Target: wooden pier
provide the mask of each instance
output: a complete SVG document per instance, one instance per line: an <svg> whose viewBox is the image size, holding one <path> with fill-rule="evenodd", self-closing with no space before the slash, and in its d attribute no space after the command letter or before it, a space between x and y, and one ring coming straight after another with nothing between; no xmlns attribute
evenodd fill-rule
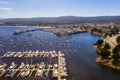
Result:
<svg viewBox="0 0 120 80"><path fill-rule="evenodd" d="M60 65L61 67L60 60L60 52L58 52L58 80L61 80L61 74Z"/></svg>

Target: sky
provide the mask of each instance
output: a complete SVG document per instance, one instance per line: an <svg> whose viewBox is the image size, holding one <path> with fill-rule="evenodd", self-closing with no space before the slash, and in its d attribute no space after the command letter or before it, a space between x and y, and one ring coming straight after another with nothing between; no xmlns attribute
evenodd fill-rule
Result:
<svg viewBox="0 0 120 80"><path fill-rule="evenodd" d="M0 0L0 18L23 18L40 17L50 17L67 16L79 16L83 17L92 16L113 16L120 15L120 0Z"/></svg>

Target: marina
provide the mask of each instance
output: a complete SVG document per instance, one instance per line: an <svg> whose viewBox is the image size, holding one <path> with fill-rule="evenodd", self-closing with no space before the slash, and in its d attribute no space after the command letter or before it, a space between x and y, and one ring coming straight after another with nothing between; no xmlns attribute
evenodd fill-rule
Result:
<svg viewBox="0 0 120 80"><path fill-rule="evenodd" d="M19 79L21 77L39 77L39 79L43 79L44 80L44 78L48 78L49 79L50 77L50 80L66 80L66 79L68 75L66 65L65 58L64 54L59 51L59 52L54 51L56 50L50 51L41 51L37 50L37 51L19 52L8 52L3 56L1 56L1 60L5 62L6 59L11 58L18 58L24 60L23 58L25 58L26 62L25 61L21 62L15 62L17 61L12 62L9 64L5 63L0 65L0 69L1 73L0 75L1 79L5 78L10 77L17 79ZM49 59L49 63L48 61L43 61L33 62L35 61L31 59L34 58L51 58L50 57L55 59L52 60L56 60L51 63L51 59ZM30 57L30 60L28 61L27 59L29 59ZM32 62L28 62L30 61ZM20 56L21 55L23 56Z"/></svg>
<svg viewBox="0 0 120 80"><path fill-rule="evenodd" d="M41 31L39 30L27 32L23 33L19 35L13 35L14 30L15 31L24 30L30 30L34 29L30 27L14 26L1 26L0 29L0 57L1 55L0 65L3 65L4 63L3 69L0 70L1 75L0 80L57 80L57 78L55 77L50 77L57 74L58 74L58 67L53 73L53 70L49 70L49 72L42 70L43 66L39 65L45 63L44 67L47 63L46 69L47 67L51 67L47 69L53 69L51 68L55 65L53 64L58 64L58 56L54 55L51 55L54 57L47 57L47 54L43 55L42 54L43 50L45 52L56 51L58 54L58 51L61 51L61 53L64 53L64 56L66 64L66 68L61 68L65 70L67 70L67 77L61 77L61 79L72 80L104 80L102 79L109 80L119 80L120 78L120 73L115 71L109 70L111 69L106 69L106 67L100 66L96 61L96 52L93 47L93 43L95 43L98 39L102 39L102 37L98 36L88 33L84 33L76 34L68 36L57 36L54 34L50 32ZM8 69L11 65L12 62L14 62L16 66L15 69L18 71L13 71L14 74L11 75L14 77L7 76L6 77ZM25 73L25 71L30 74L26 77L22 77L21 74ZM23 70L26 65L31 67L28 68L32 71L27 71L27 68L24 72ZM46 72L48 77L43 76L43 71L45 75L46 74ZM42 53L41 54L37 54L36 52L38 51ZM26 53L30 52L32 55L26 54ZM35 68L39 66L40 68L39 70ZM66 74L64 73L65 74L60 74L62 75ZM35 55L33 55L34 52ZM65 65L65 63L62 64ZM35 69L37 70L36 72Z"/></svg>

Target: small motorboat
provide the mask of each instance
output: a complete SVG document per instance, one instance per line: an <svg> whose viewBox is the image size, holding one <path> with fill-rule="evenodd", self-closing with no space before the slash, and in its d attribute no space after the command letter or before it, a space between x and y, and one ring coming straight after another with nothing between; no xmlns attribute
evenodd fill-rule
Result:
<svg viewBox="0 0 120 80"><path fill-rule="evenodd" d="M1 70L3 68L7 65L5 64L1 64L0 67Z"/></svg>
<svg viewBox="0 0 120 80"><path fill-rule="evenodd" d="M7 72L7 74L9 77L12 73L13 75L14 70L13 69L9 69Z"/></svg>
<svg viewBox="0 0 120 80"><path fill-rule="evenodd" d="M38 70L36 74L36 76L41 76L42 72L41 70Z"/></svg>
<svg viewBox="0 0 120 80"><path fill-rule="evenodd" d="M46 69L43 73L43 76L47 77L46 76L48 75L48 71Z"/></svg>
<svg viewBox="0 0 120 80"><path fill-rule="evenodd" d="M58 64L54 64L54 67L57 68L58 68Z"/></svg>
<svg viewBox="0 0 120 80"><path fill-rule="evenodd" d="M24 70L21 74L22 77L26 77L30 74L30 70L26 69L28 70Z"/></svg>
<svg viewBox="0 0 120 80"><path fill-rule="evenodd" d="M8 68L11 69L15 68L16 64L13 62L12 62L10 67Z"/></svg>
<svg viewBox="0 0 120 80"><path fill-rule="evenodd" d="M57 77L58 75L58 70L54 70L52 75L53 77Z"/></svg>
<svg viewBox="0 0 120 80"><path fill-rule="evenodd" d="M25 65L23 61L19 67L21 69L22 69L26 66Z"/></svg>

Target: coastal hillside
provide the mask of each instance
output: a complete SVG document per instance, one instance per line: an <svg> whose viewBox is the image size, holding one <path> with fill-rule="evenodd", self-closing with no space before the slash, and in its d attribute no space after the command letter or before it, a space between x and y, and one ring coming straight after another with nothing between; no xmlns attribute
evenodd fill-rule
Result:
<svg viewBox="0 0 120 80"><path fill-rule="evenodd" d="M88 23L86 22L93 23L107 23L111 22L116 23L120 23L120 16L106 16L92 17L83 17L69 16L63 16L61 17L43 17L29 18L12 18L0 19L0 25L20 25L18 24L23 25L38 25L45 24L43 25L48 24L58 24L73 23Z"/></svg>

